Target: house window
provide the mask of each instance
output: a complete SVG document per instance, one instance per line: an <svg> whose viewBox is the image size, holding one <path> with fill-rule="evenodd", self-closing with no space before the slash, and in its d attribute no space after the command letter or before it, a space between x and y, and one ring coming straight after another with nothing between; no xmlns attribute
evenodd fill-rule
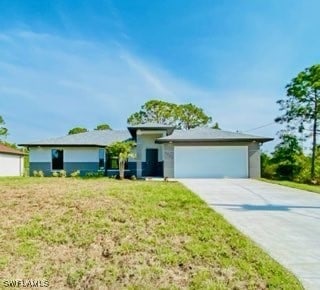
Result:
<svg viewBox="0 0 320 290"><path fill-rule="evenodd" d="M111 156L113 155L109 156L108 161L108 169L119 169L118 158L117 156Z"/></svg>
<svg viewBox="0 0 320 290"><path fill-rule="evenodd" d="M99 169L104 169L105 165L105 149L101 148L99 150Z"/></svg>
<svg viewBox="0 0 320 290"><path fill-rule="evenodd" d="M52 149L52 170L63 170L63 162L64 164L63 157L63 150L57 149Z"/></svg>
<svg viewBox="0 0 320 290"><path fill-rule="evenodd" d="M112 169L117 170L119 169L119 165L118 156L113 155L109 155L108 158L108 163L107 161L108 167L108 169ZM125 165L125 169L128 169L128 162L126 162Z"/></svg>

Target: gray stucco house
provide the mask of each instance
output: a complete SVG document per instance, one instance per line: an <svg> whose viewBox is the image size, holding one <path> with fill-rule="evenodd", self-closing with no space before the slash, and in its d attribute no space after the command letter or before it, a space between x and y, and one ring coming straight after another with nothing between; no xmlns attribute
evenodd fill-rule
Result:
<svg viewBox="0 0 320 290"><path fill-rule="evenodd" d="M135 126L130 126L125 130L116 130L94 131L34 142L23 143L19 145L28 147L30 151L30 173L34 170L42 170L46 176L57 170L65 170L69 173L79 169L82 175L100 170L107 175L116 175L118 171L117 156L108 156L105 147L116 141L134 140L136 142L135 159L128 160L126 167L126 176L134 175L138 177L153 177L151 176L178 178L208 178L212 177L221 178L225 177L242 178L253 178L260 177L260 145L273 139L270 138L207 128L197 128L189 130L176 130L171 126L156 124L144 124Z"/></svg>

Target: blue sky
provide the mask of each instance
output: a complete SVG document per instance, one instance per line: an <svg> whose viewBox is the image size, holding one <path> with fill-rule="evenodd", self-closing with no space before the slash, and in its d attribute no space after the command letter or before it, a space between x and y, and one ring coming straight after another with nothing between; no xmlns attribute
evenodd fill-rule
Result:
<svg viewBox="0 0 320 290"><path fill-rule="evenodd" d="M145 101L156 98L177 103L193 103L201 107L224 129L274 137L280 126L272 125L256 130L249 130L272 122L279 113L276 100L285 96L285 86L298 72L320 60L319 15L320 1L277 0L259 1L159 0L151 1L109 0L103 1L27 0L0 0L0 114L4 117L10 134L6 140L18 143L64 135L71 127L82 126L92 130L98 123L107 122L115 129L125 128L127 116L139 109ZM271 150L274 143L270 143L265 149Z"/></svg>

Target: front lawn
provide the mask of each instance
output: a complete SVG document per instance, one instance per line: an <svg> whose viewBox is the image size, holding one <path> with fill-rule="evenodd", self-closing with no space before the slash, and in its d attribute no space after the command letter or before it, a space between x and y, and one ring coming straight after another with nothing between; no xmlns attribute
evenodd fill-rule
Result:
<svg viewBox="0 0 320 290"><path fill-rule="evenodd" d="M303 289L296 278L225 221L221 216L210 209L198 197L178 183L164 182L120 181L105 179L39 178L0 178L0 279L47 279L51 289L249 289Z"/></svg>
<svg viewBox="0 0 320 290"><path fill-rule="evenodd" d="M299 183L290 181L278 180L273 180L262 178L261 179L261 180L267 182L276 184L290 187L294 188L308 191L318 193L320 193L320 186L318 185L314 185Z"/></svg>

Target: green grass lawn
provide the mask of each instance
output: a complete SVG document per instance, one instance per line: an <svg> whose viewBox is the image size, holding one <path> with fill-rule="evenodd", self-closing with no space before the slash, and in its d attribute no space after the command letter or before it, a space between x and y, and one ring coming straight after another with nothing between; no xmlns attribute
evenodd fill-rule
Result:
<svg viewBox="0 0 320 290"><path fill-rule="evenodd" d="M105 179L39 178L0 178L0 279L48 279L51 289L241 289L302 289L301 285L294 276L267 255L252 242L236 230L195 195L178 183L165 182L121 181Z"/></svg>
<svg viewBox="0 0 320 290"><path fill-rule="evenodd" d="M271 183L277 184L294 188L308 191L318 193L320 193L320 186L318 185L313 185L305 184L289 181L272 180L263 178L260 179L260 180Z"/></svg>

